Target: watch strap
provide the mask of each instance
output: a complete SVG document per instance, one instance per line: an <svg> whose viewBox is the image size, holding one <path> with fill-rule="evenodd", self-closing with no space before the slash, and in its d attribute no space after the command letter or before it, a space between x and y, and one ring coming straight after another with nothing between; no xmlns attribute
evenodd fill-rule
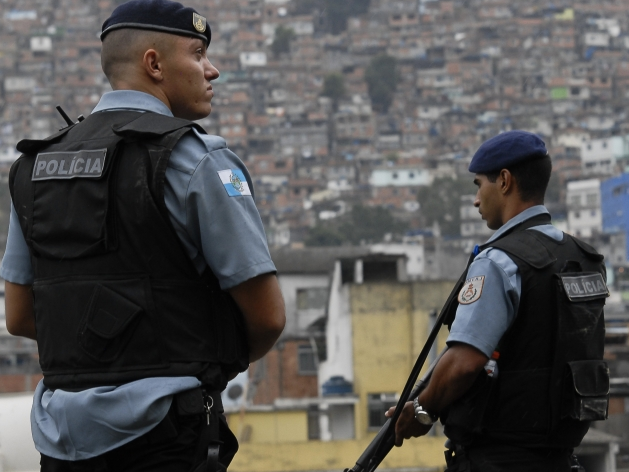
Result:
<svg viewBox="0 0 629 472"><path fill-rule="evenodd" d="M413 405L415 417L418 421L423 424L421 421L419 421L419 416L423 414L427 415L430 419L431 420L431 424L434 424L438 419L438 415L435 415L431 413L425 409L420 405L419 406L418 398L413 399Z"/></svg>

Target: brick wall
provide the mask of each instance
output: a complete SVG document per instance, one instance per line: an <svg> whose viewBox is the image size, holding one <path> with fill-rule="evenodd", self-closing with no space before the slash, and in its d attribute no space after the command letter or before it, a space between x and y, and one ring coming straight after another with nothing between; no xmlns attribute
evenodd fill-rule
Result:
<svg viewBox="0 0 629 472"><path fill-rule="evenodd" d="M34 391L37 384L43 377L41 374L13 374L11 375L0 375L0 393L13 393L29 391Z"/></svg>

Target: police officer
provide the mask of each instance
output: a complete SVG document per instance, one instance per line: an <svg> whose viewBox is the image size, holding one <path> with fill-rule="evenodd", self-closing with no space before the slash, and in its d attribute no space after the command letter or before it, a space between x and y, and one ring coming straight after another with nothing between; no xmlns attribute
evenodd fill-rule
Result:
<svg viewBox="0 0 629 472"><path fill-rule="evenodd" d="M246 168L221 137L208 135L194 121L210 114L214 92L211 83L220 74L206 56L212 33L205 17L192 9L168 0L132 0L117 7L102 27L102 67L114 91L104 94L90 116L42 141L24 140L17 145L23 156L11 167L10 184L13 203L7 247L0 273L6 281L6 316L8 332L37 340L44 380L36 388L31 418L32 433L44 471L153 471L224 470L238 447L222 416L220 394L229 379L270 350L285 325L284 307L261 221L253 200L253 186Z"/></svg>
<svg viewBox="0 0 629 472"><path fill-rule="evenodd" d="M555 228L543 203L552 165L544 143L538 136L524 131L510 131L489 139L476 152L469 166L478 189L474 204L491 230L497 230L486 244L476 248L466 271L455 288L453 302L444 308L450 313L451 330L447 341L448 349L437 364L426 388L413 403L408 401L396 426L396 445L401 446L404 439L425 435L440 416L449 449L446 453L447 471L568 471L575 465L572 450L582 441L591 421L606 418L609 373L602 359L604 338L603 304L607 295L603 259L593 248ZM590 411L583 411L586 402Z"/></svg>

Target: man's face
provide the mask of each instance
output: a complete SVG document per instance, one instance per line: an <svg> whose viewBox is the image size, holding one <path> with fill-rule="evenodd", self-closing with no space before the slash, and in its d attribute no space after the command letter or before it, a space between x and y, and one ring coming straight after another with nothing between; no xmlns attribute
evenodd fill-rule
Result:
<svg viewBox="0 0 629 472"><path fill-rule="evenodd" d="M485 174L475 174L474 183L478 188L474 203L474 206L478 208L483 220L485 220L488 227L493 230L500 228L503 224L502 217L502 212L503 196L500 190L500 182L501 177L499 176L495 183L490 182Z"/></svg>
<svg viewBox="0 0 629 472"><path fill-rule="evenodd" d="M213 90L210 81L219 77L219 72L210 62L207 57L207 51L205 43L200 39L173 35L173 46L168 54L162 59L164 78L162 86L169 101L170 107L175 117L193 120L201 119L209 115L211 111L211 101L213 97Z"/></svg>

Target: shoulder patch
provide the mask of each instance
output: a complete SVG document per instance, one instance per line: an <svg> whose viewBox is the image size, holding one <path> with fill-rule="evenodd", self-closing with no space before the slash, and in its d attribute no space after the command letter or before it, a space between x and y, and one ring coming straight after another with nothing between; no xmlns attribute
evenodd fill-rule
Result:
<svg viewBox="0 0 629 472"><path fill-rule="evenodd" d="M465 305L473 303L478 300L481 296L484 283L485 275L481 276L477 276L469 278L465 281L461 290L458 297L458 302Z"/></svg>
<svg viewBox="0 0 629 472"><path fill-rule="evenodd" d="M252 196L251 191L243 172L239 169L229 169L218 171L218 174L227 192L230 197L243 196Z"/></svg>

